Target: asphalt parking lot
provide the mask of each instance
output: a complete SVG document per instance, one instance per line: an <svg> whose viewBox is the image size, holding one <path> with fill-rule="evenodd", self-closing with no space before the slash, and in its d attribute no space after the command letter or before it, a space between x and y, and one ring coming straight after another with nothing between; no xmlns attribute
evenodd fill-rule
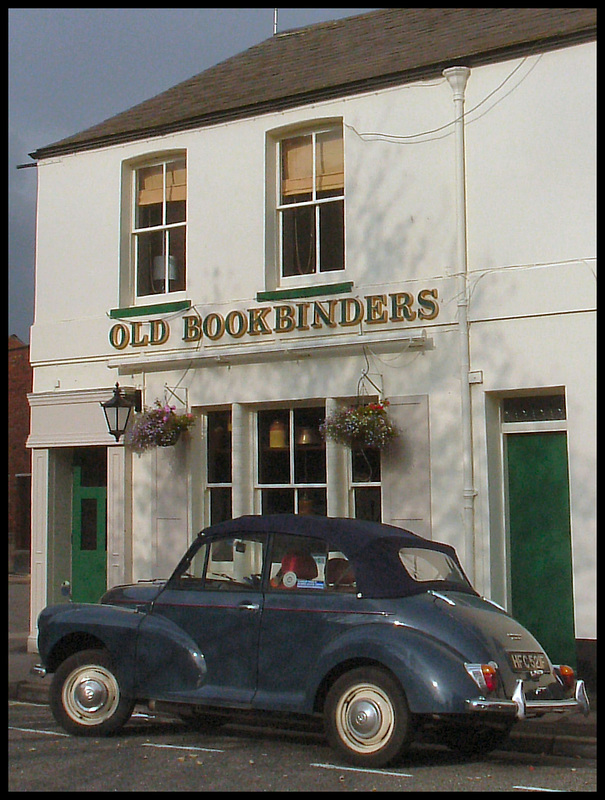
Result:
<svg viewBox="0 0 605 800"><path fill-rule="evenodd" d="M399 766L386 769L364 770L342 764L327 744L319 728L259 724L228 725L208 735L193 731L169 715L153 714L138 706L132 719L119 736L102 739L69 737L56 725L47 706L9 700L9 791L430 791L596 791L596 760L500 751L481 759L462 758L440 746L415 745Z"/></svg>

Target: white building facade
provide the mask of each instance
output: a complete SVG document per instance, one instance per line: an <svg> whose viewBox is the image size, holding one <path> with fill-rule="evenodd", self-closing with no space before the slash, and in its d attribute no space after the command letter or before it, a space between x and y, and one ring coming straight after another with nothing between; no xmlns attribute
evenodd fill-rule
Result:
<svg viewBox="0 0 605 800"><path fill-rule="evenodd" d="M596 79L594 38L576 33L570 39L474 62L461 57L388 85L339 92L189 124L44 149L37 153L39 176L35 321L30 339L35 389L30 397L32 465L32 649L37 612L65 597L88 600L96 588L167 575L199 529L224 517L280 511L375 518L454 545L478 591L508 608L536 632L555 658L590 668L596 639L595 392L595 243ZM138 455L109 436L101 407L117 381L126 391L139 392L146 407L159 400L196 416L196 425L175 445ZM385 399L401 434L390 451L355 453L317 435L326 414L359 400ZM471 67L453 74L446 67Z"/></svg>

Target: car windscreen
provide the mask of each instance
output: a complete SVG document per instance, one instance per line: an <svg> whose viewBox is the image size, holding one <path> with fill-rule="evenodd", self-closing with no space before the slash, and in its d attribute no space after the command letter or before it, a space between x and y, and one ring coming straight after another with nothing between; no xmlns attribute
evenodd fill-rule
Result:
<svg viewBox="0 0 605 800"><path fill-rule="evenodd" d="M406 571L412 580L420 584L447 584L448 588L459 588L467 592L471 587L456 561L446 553L430 549L410 547L400 547L399 552L399 558Z"/></svg>

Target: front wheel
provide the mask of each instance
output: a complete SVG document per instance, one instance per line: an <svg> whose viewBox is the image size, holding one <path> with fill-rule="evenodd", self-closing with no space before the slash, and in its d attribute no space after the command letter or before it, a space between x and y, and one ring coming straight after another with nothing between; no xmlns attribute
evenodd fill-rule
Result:
<svg viewBox="0 0 605 800"><path fill-rule="evenodd" d="M327 734L330 742L348 761L358 766L382 767L395 761L403 752L412 739L412 720L404 693L394 678L384 670L373 667L362 667L346 673L335 682L327 695L324 714Z"/></svg>
<svg viewBox="0 0 605 800"><path fill-rule="evenodd" d="M132 699L124 697L109 654L106 650L85 650L72 655L61 664L54 675L50 689L49 698L51 710L58 723L70 734L82 736L108 736L120 730L131 716L135 703Z"/></svg>

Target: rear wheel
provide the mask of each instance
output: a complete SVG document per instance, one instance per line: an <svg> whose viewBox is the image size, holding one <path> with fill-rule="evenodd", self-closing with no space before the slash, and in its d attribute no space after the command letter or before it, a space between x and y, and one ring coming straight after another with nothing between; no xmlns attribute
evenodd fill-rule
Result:
<svg viewBox="0 0 605 800"><path fill-rule="evenodd" d="M361 667L346 673L337 680L331 688L326 699L324 714L327 734L331 744L350 762L358 766L381 767L393 762L404 752L412 737L411 716L404 693L394 678L383 669L372 667Z"/></svg>
<svg viewBox="0 0 605 800"><path fill-rule="evenodd" d="M119 681L114 671L109 653L104 650L85 650L72 655L61 664L54 675L49 694L50 707L57 722L69 733L81 736L102 736L111 735L121 729L131 716L136 701L123 696Z"/></svg>

